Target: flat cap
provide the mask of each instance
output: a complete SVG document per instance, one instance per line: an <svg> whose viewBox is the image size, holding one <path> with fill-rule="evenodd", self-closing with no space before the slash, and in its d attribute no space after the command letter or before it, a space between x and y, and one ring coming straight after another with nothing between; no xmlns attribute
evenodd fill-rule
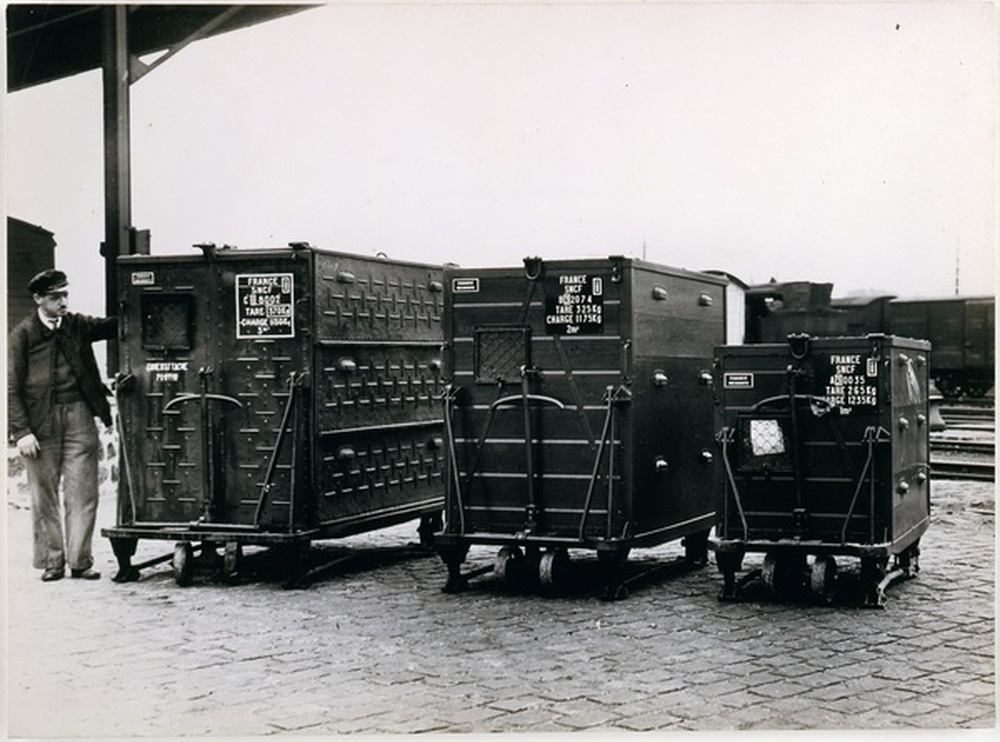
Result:
<svg viewBox="0 0 1000 742"><path fill-rule="evenodd" d="M54 291L64 290L68 288L68 280L65 273L56 269L48 269L39 273L32 278L28 285L29 291L34 294L43 295L50 293Z"/></svg>

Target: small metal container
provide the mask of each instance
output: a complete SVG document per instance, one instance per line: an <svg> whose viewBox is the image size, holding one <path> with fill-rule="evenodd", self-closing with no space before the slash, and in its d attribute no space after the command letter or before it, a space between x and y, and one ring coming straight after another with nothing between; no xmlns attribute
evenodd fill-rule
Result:
<svg viewBox="0 0 1000 742"><path fill-rule="evenodd" d="M715 359L717 442L720 454L716 471L719 495L717 533L712 542L724 581L723 598L736 598L742 586L736 578L746 552L765 552L762 581L779 596L793 596L799 588L809 587L818 599L830 603L836 595L836 555L860 558L863 603L881 606L886 586L894 579L917 573L920 538L929 525L931 475L929 456L928 374L931 348L929 342L875 334L862 337L816 338L797 334L784 343L719 347Z"/></svg>

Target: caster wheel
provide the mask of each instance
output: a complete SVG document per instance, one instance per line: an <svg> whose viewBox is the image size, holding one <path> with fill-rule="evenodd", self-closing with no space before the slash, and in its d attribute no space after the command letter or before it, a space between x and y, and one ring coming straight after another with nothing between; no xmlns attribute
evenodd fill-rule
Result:
<svg viewBox="0 0 1000 742"><path fill-rule="evenodd" d="M810 586L813 594L821 603L829 605L833 602L836 590L836 581L837 567L835 559L831 556L815 557L810 569Z"/></svg>
<svg viewBox="0 0 1000 742"><path fill-rule="evenodd" d="M790 599L796 594L804 581L803 576L804 561L793 556L776 554L768 551L763 562L761 573L763 582L774 597L780 600Z"/></svg>
<svg viewBox="0 0 1000 742"><path fill-rule="evenodd" d="M543 590L554 590L564 579L569 566L569 557L567 552L563 549L548 550L540 556L538 570L539 584Z"/></svg>
<svg viewBox="0 0 1000 742"><path fill-rule="evenodd" d="M495 558L494 565L494 574L500 581L507 585L512 585L516 583L518 579L520 570L520 564L524 557L522 552L518 546L503 546L498 552Z"/></svg>
<svg viewBox="0 0 1000 742"><path fill-rule="evenodd" d="M191 585L193 581L194 567L194 563L193 548L190 542L184 541L175 544L172 564L174 573L174 579L177 585L183 587Z"/></svg>

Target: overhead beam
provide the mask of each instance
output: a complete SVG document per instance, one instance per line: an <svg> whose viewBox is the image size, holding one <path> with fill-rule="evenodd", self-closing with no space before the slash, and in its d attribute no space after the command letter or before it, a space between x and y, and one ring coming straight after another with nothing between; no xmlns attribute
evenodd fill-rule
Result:
<svg viewBox="0 0 1000 742"><path fill-rule="evenodd" d="M231 6L208 22L168 48L167 52L163 54L154 61L147 64L141 61L137 55L130 55L130 74L131 82L136 82L144 76L195 41L205 38L222 25L241 12L242 6Z"/></svg>
<svg viewBox="0 0 1000 742"><path fill-rule="evenodd" d="M103 12L108 5L84 5L60 3L42 4L11 3L6 6L7 34L7 93L102 68ZM206 38L269 21L320 5L259 4L229 5L189 2L181 5L154 3L128 5L129 53L137 57L163 52L192 37L192 33L200 33L200 38ZM235 10L218 23L212 21L231 9Z"/></svg>

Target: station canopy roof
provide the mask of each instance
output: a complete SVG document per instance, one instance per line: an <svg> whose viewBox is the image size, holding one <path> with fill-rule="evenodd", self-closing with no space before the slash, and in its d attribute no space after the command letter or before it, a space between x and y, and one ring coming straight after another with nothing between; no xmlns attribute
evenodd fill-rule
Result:
<svg viewBox="0 0 1000 742"><path fill-rule="evenodd" d="M102 9L109 6L93 4L11 4L6 6L7 40L7 90L12 92L100 68L102 64ZM191 39L213 36L285 16L315 6L309 5L221 5L196 4L176 5L150 4L128 6L128 52L135 57L165 51Z"/></svg>

